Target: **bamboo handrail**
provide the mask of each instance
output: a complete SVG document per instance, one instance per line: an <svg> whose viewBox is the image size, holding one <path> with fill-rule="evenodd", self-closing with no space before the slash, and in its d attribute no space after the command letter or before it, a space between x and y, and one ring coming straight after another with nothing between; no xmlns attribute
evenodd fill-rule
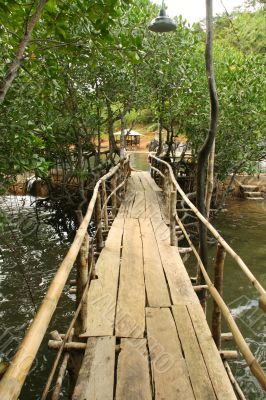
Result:
<svg viewBox="0 0 266 400"><path fill-rule="evenodd" d="M64 259L58 269L38 310L20 345L18 350L13 358L9 367L0 382L0 400L17 400L24 382L34 360L46 332L68 278L79 252L88 227L91 220L99 189L101 183L114 176L121 167L120 162L114 167L109 172L99 179L94 188L93 195L91 199L84 218L77 231L74 239ZM129 157L126 157L125 163L129 163Z"/></svg>
<svg viewBox="0 0 266 400"><path fill-rule="evenodd" d="M195 214L205 225L215 238L223 247L230 256L235 260L242 270L254 287L260 294L260 300L261 308L266 312L265 308L266 306L266 291L258 281L248 267L241 258L222 237L218 232L209 222L198 210L194 205L188 198L176 180L172 169L170 165L166 162L151 154L149 154L149 158L151 158L165 165L169 170L172 182L175 187L181 196L185 201L190 208Z"/></svg>
<svg viewBox="0 0 266 400"><path fill-rule="evenodd" d="M151 169L158 173L162 178L165 178L165 175L158 169L152 166L151 165Z"/></svg>
<svg viewBox="0 0 266 400"><path fill-rule="evenodd" d="M176 221L180 227L189 244L192 249L201 270L210 293L222 312L224 318L232 332L235 341L247 363L251 371L260 383L264 390L266 390L266 376L262 368L251 351L238 327L229 309L218 291L214 286L206 270L196 249L188 235L184 226L176 214Z"/></svg>

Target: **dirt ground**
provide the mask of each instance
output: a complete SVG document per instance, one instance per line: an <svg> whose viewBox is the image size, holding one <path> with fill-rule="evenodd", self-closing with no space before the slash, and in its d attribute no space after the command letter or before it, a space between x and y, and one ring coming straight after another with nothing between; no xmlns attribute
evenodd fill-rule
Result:
<svg viewBox="0 0 266 400"><path fill-rule="evenodd" d="M132 148L127 148L128 151L133 150L139 152L148 152L148 146L151 140L154 139L155 135L155 133L150 131L147 131L146 128L140 127L135 128L134 126L134 130L135 130L143 135L143 136L140 137L140 145L137 146L131 149ZM106 137L105 136L102 140L101 148L103 151L108 149L109 145L108 138Z"/></svg>
<svg viewBox="0 0 266 400"><path fill-rule="evenodd" d="M145 126L134 126L133 130L134 130L144 135L140 137L140 145L137 146L132 148L127 148L128 152L132 150L136 152L148 152L148 148L150 141L156 137L157 137L157 133L153 131L149 131ZM101 149L104 150L102 151L107 150L109 146L107 134L102 141ZM176 139L177 140L181 142L186 142L185 137L181 135L181 136ZM166 139L164 136L166 135L164 133L163 137Z"/></svg>

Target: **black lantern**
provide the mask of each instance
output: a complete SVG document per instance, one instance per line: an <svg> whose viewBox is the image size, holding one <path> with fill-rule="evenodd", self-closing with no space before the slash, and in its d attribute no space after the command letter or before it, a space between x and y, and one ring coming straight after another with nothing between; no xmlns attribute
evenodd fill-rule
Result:
<svg viewBox="0 0 266 400"><path fill-rule="evenodd" d="M158 17L152 20L151 24L148 27L148 29L154 32L160 33L173 31L177 28L177 24L169 17L166 15L166 11L164 7L164 0L162 3L162 7L159 13Z"/></svg>

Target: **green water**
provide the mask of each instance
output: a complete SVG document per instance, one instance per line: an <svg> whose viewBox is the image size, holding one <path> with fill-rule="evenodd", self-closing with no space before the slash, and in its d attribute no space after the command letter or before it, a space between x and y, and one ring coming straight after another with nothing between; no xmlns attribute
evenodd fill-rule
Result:
<svg viewBox="0 0 266 400"><path fill-rule="evenodd" d="M213 222L215 226L226 240L245 262L264 288L266 287L266 202L261 202L242 200L228 200L226 207L226 211L220 214L218 218ZM265 314L258 306L258 296L257 292L249 282L236 263L227 255L224 274L224 298L230 309L243 335L257 359L266 371L266 319ZM265 399L265 395L256 380L251 374L244 360L240 357L237 361L230 362L233 371L247 399ZM235 349L233 342L230 346L226 345L226 348ZM228 330L224 324L224 332ZM214 249L210 252L214 255Z"/></svg>
<svg viewBox="0 0 266 400"><path fill-rule="evenodd" d="M69 243L68 237L64 232L59 235L47 222L47 214L41 212L38 226L34 208L31 204L32 198L8 196L0 199L0 209L8 222L10 226L0 233L0 314L1 318L0 335L0 354L5 360L10 360L23 336L25 330L34 314L34 307L29 292L30 286L36 306L38 306L60 262L63 258ZM266 204L246 201L228 201L227 210L219 215L213 224L245 261L257 278L266 286ZM258 299L256 293L236 264L228 257L226 261L225 270L224 297L252 350L262 364L266 367L266 331L265 316L258 308ZM48 335L46 335L34 366L21 395L19 400L36 400L40 398L40 394L45 383L55 355L54 351L47 348ZM263 400L265 396L259 387L242 358L230 363L238 381L248 400ZM74 311L74 296L69 294L67 287L64 292L49 331L56 329L64 333ZM147 170L147 154L140 153L132 155L131 161L133 168ZM214 246L210 251L210 259L214 254ZM225 348L235 348L232 343ZM62 399L68 398L65 393ZM224 326L224 332L229 330Z"/></svg>

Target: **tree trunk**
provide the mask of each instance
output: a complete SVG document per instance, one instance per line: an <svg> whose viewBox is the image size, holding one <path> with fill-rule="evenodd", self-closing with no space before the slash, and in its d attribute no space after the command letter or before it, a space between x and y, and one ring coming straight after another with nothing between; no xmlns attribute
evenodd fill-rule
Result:
<svg viewBox="0 0 266 400"><path fill-rule="evenodd" d="M207 179L206 195L205 199L206 209L206 215L208 219L209 219L211 204L212 197L214 185L214 170L215 150L215 140L214 140L208 160Z"/></svg>
<svg viewBox="0 0 266 400"><path fill-rule="evenodd" d="M107 103L108 122L108 127L109 143L109 147L110 155L112 156L116 151L117 150L115 140L113 129L113 113L111 108L111 104L108 102Z"/></svg>
<svg viewBox="0 0 266 400"><path fill-rule="evenodd" d="M217 97L213 65L212 54L213 32L212 1L212 0L206 0L206 48L205 52L206 70L210 100L210 122L208 134L202 147L199 152L197 170L197 209L206 217L205 193L206 177L206 170L208 158L212 148L215 138L215 134L217 126L218 110L218 101ZM207 229L203 223L199 220L199 231L200 253L201 259L206 269L208 264L207 239Z"/></svg>
<svg viewBox="0 0 266 400"><path fill-rule="evenodd" d="M159 135L158 140L159 138L158 142L159 140L158 148L156 154L158 157L161 154L162 150L162 128L163 130L162 123L162 116L160 116L159 121Z"/></svg>
<svg viewBox="0 0 266 400"><path fill-rule="evenodd" d="M41 15L43 9L47 1L48 0L40 0L34 13L26 26L26 30L22 39L18 47L15 57L8 70L7 73L3 79L0 86L0 105L4 101L6 94L17 74L19 68L20 68L23 58L25 49L28 45L33 30Z"/></svg>
<svg viewBox="0 0 266 400"><path fill-rule="evenodd" d="M124 114L121 114L121 128L120 145L120 160L124 160L125 158L125 127L124 118Z"/></svg>
<svg viewBox="0 0 266 400"><path fill-rule="evenodd" d="M197 184L196 195L197 207L203 216L207 218L207 212L205 200L206 187L206 169L209 156L214 144L218 117L218 102L212 56L213 38L213 19L212 0L206 0L206 43L205 54L206 70L210 100L210 116L209 131L204 143L199 152L197 167ZM203 222L199 220L199 253L205 269L208 269L208 258L207 235L207 228ZM204 290L198 294L199 299L203 308L206 313L206 290ZM201 270L198 271L197 284L204 284L205 280L202 274Z"/></svg>

